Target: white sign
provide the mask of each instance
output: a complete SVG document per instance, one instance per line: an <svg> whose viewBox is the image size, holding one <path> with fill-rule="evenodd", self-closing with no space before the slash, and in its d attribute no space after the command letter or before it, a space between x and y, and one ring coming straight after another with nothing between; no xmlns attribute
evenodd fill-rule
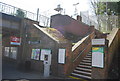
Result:
<svg viewBox="0 0 120 81"><path fill-rule="evenodd" d="M65 62L65 58L66 54L65 53L65 49L59 49L58 58L58 63L60 63L64 64Z"/></svg>
<svg viewBox="0 0 120 81"><path fill-rule="evenodd" d="M51 54L51 50L49 49L41 49L41 55L40 60L44 61L44 55L47 54Z"/></svg>
<svg viewBox="0 0 120 81"><path fill-rule="evenodd" d="M93 57L92 62L92 66L94 67L98 67L103 68L104 63L103 62L103 54L99 52L95 52L97 53L92 53L92 59Z"/></svg>
<svg viewBox="0 0 120 81"><path fill-rule="evenodd" d="M103 48L104 49L103 47L92 47L92 66L94 67L98 67L103 68L104 66L104 55L103 50L104 52Z"/></svg>
<svg viewBox="0 0 120 81"><path fill-rule="evenodd" d="M92 45L105 45L105 39L92 39Z"/></svg>

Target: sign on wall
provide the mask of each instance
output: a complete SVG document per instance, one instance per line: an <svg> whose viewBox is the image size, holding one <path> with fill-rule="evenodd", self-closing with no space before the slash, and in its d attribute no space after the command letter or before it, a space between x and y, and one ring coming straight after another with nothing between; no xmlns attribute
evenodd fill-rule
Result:
<svg viewBox="0 0 120 81"><path fill-rule="evenodd" d="M31 59L38 60L39 60L40 50L41 49L32 49Z"/></svg>
<svg viewBox="0 0 120 81"><path fill-rule="evenodd" d="M103 68L104 66L104 48L102 47L92 47L92 66L94 67L98 67Z"/></svg>
<svg viewBox="0 0 120 81"><path fill-rule="evenodd" d="M10 44L13 45L20 45L21 43L21 38L20 37L12 36L10 38Z"/></svg>
<svg viewBox="0 0 120 81"><path fill-rule="evenodd" d="M44 58L45 54L51 54L51 50L49 49L41 49L41 53L40 60L44 61L44 59L45 57Z"/></svg>
<svg viewBox="0 0 120 81"><path fill-rule="evenodd" d="M105 45L105 39L92 39L92 45Z"/></svg>
<svg viewBox="0 0 120 81"><path fill-rule="evenodd" d="M65 63L66 50L64 49L59 49L58 56L58 63L66 64Z"/></svg>

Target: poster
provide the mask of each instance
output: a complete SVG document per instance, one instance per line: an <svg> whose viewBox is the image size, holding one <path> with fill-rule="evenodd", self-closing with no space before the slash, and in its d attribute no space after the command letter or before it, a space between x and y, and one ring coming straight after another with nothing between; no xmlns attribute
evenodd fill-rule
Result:
<svg viewBox="0 0 120 81"><path fill-rule="evenodd" d="M92 47L92 66L94 67L98 67L103 68L104 66L104 48L102 47Z"/></svg>
<svg viewBox="0 0 120 81"><path fill-rule="evenodd" d="M60 63L64 64L65 62L65 55L66 57L65 51L67 50L63 49L59 49L58 56L58 63Z"/></svg>
<svg viewBox="0 0 120 81"><path fill-rule="evenodd" d="M49 49L41 49L41 53L40 60L44 61L44 55L47 54L51 54L51 50Z"/></svg>
<svg viewBox="0 0 120 81"><path fill-rule="evenodd" d="M38 60L39 60L40 50L41 49L32 49L32 52L31 59Z"/></svg>

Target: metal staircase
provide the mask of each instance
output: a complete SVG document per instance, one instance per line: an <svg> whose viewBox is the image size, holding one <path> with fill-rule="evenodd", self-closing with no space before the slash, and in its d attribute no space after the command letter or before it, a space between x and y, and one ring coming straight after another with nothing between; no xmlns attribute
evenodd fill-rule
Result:
<svg viewBox="0 0 120 81"><path fill-rule="evenodd" d="M68 77L75 79L88 80L92 79L91 78L92 67L91 62L92 64L92 55L90 51L86 56L75 69L73 72L74 73L70 73L72 74Z"/></svg>

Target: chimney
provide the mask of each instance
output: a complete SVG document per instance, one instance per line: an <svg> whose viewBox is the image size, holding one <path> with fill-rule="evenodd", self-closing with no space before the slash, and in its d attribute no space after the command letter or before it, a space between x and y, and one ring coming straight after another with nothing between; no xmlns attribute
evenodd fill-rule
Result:
<svg viewBox="0 0 120 81"><path fill-rule="evenodd" d="M82 17L78 15L77 14L77 19L78 21L82 21Z"/></svg>

